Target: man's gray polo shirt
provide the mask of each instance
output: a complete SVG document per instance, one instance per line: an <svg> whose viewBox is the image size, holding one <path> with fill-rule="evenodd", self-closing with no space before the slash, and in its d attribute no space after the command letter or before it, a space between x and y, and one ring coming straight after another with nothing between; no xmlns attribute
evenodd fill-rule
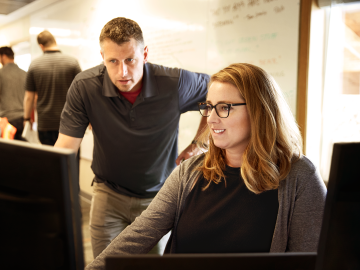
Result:
<svg viewBox="0 0 360 270"><path fill-rule="evenodd" d="M82 138L89 122L93 125L94 143L94 148L92 168L97 182L104 182L111 188L122 194L142 198L149 198L154 197L176 165L178 132L179 120L181 113L197 109L197 102L206 100L208 75L146 63L144 67L143 88L133 105L119 94L117 89L110 80L106 68L102 65L92 68L77 75L69 89L65 106L61 116L60 133L73 137Z"/></svg>
<svg viewBox="0 0 360 270"><path fill-rule="evenodd" d="M25 85L26 72L13 63L7 63L0 71L0 117L6 117L10 122L22 118L24 113L23 106L25 92L24 83Z"/></svg>

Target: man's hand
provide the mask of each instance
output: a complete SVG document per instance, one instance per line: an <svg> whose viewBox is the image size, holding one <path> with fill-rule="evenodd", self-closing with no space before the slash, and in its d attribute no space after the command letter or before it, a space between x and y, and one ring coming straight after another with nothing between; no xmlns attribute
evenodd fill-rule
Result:
<svg viewBox="0 0 360 270"><path fill-rule="evenodd" d="M26 122L30 122L30 130L32 130L33 122L31 118L28 120L24 120L23 123L24 128L26 123Z"/></svg>
<svg viewBox="0 0 360 270"><path fill-rule="evenodd" d="M190 144L189 146L182 151L176 160L176 164L179 165L183 159L184 160L185 160L191 157L199 154L203 152L195 145L197 144Z"/></svg>

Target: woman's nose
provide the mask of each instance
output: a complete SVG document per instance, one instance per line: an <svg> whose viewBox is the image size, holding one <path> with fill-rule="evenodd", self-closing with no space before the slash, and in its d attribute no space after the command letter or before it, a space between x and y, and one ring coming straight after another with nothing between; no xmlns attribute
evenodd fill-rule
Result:
<svg viewBox="0 0 360 270"><path fill-rule="evenodd" d="M219 117L216 112L216 110L217 109L213 108L212 109L209 116L207 120L208 123L215 123L219 121Z"/></svg>

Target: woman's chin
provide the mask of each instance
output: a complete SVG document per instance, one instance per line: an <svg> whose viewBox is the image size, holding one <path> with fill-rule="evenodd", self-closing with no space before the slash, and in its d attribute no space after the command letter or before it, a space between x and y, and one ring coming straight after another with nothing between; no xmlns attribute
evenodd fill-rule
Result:
<svg viewBox="0 0 360 270"><path fill-rule="evenodd" d="M218 142L214 142L214 145L219 148L225 150L227 148L226 145L226 144Z"/></svg>

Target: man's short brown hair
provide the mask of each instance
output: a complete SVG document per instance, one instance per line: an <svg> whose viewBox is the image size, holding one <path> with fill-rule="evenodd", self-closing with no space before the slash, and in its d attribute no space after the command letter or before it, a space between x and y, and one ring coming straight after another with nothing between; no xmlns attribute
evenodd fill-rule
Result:
<svg viewBox="0 0 360 270"><path fill-rule="evenodd" d="M56 41L54 37L48 30L44 30L44 31L38 34L37 38L37 42L45 47L50 47L48 46L56 45Z"/></svg>
<svg viewBox="0 0 360 270"><path fill-rule="evenodd" d="M122 17L117 17L108 22L103 28L100 35L99 40L101 45L104 40L108 39L114 42L119 45L130 41L130 38L134 38L137 42L138 45L144 45L144 41L142 31L139 25L133 20Z"/></svg>
<svg viewBox="0 0 360 270"><path fill-rule="evenodd" d="M14 53L11 47L5 46L3 47L1 47L0 49L0 53L1 57L2 55L6 55L9 59L14 59Z"/></svg>

